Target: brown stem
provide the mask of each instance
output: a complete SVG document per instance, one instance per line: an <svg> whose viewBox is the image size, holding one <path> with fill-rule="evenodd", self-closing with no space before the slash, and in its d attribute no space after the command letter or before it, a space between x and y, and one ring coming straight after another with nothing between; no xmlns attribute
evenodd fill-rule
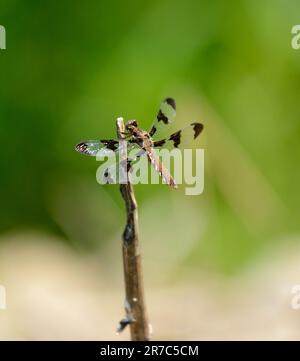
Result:
<svg viewBox="0 0 300 361"><path fill-rule="evenodd" d="M122 249L123 255L124 276L126 296L126 300L125 307L127 319L130 323L131 340L135 341L150 340L149 327L144 298L143 278L141 256L141 249L139 239L138 220L137 205L132 184L129 181L123 184L120 184L120 190L126 206L127 216L127 223L123 235ZM122 144L125 145L125 137L124 133L125 129L123 118L118 118L117 123L117 128L118 138L120 142L120 154L122 163L127 165L127 150L123 148ZM127 168L126 170L126 178L127 176Z"/></svg>

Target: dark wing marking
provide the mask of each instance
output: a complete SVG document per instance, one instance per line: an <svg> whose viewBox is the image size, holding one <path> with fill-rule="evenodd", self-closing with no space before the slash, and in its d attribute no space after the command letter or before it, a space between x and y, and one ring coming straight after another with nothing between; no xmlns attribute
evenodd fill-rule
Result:
<svg viewBox="0 0 300 361"><path fill-rule="evenodd" d="M166 144L167 139L166 141L166 139L161 139L163 140L155 141L154 143L154 147L161 147Z"/></svg>
<svg viewBox="0 0 300 361"><path fill-rule="evenodd" d="M164 100L161 104L159 111L153 125L152 126L148 134L152 137L155 135L157 136L165 128L175 119L176 113L176 104L174 99L169 97Z"/></svg>
<svg viewBox="0 0 300 361"><path fill-rule="evenodd" d="M165 147L170 149L171 148L183 148L185 147L195 139L199 136L203 129L203 124L199 123L191 123L191 124L183 129L176 132L170 135L169 138L159 140L154 142L154 147Z"/></svg>
<svg viewBox="0 0 300 361"><path fill-rule="evenodd" d="M112 140L91 140L80 142L80 143L76 145L75 149L80 153L91 156L95 156L99 155L99 156L108 154L111 151L115 151L117 150L119 146L119 142L111 139Z"/></svg>

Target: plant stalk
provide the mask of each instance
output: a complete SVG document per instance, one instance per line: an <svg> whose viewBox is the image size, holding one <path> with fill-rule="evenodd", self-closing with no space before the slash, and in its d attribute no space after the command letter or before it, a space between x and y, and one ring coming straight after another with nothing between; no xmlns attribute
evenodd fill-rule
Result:
<svg viewBox="0 0 300 361"><path fill-rule="evenodd" d="M123 233L122 246L124 276L126 299L125 304L126 318L130 326L131 340L136 341L142 341L149 340L150 336L148 320L145 303L141 253L141 249L139 237L138 218L137 203L135 198L133 186L129 181L120 184L120 190L125 203L127 215L127 221L125 229ZM127 165L127 154L125 136L125 128L123 118L118 118L117 123L117 132L120 145L120 161ZM126 170L126 179L127 177L127 168Z"/></svg>

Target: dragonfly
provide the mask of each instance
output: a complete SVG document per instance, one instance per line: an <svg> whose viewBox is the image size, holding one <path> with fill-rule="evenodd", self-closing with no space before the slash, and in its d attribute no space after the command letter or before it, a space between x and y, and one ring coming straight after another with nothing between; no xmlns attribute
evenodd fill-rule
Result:
<svg viewBox="0 0 300 361"><path fill-rule="evenodd" d="M162 178L164 182L174 189L179 188L169 171L164 165L157 154L155 149L163 147L169 149L177 148L181 149L194 140L200 135L204 127L202 123L194 122L164 138L159 137L160 133L165 133L171 123L175 120L176 112L176 104L174 98L168 97L162 101L160 108L153 124L148 132L140 128L136 120L129 120L125 125L125 132L124 136L128 143L128 151L134 149L137 151L135 156L127 159L126 164L126 172L130 171L134 162L142 156L146 155L149 161ZM78 143L75 148L78 152L90 156L97 156L105 155L112 151L117 153L120 148L120 141L112 139L100 139L98 140L89 140ZM108 168L104 175L108 181L106 183L111 183L111 175Z"/></svg>

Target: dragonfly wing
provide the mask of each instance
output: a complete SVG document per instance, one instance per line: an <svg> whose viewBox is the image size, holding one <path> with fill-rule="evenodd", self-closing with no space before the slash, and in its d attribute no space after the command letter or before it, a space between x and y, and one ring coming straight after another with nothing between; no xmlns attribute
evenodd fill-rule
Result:
<svg viewBox="0 0 300 361"><path fill-rule="evenodd" d="M174 121L176 114L176 104L174 99L169 97L170 98L167 98L161 103L159 111L153 124L149 132L149 135L156 138L161 136L169 127L167 126L170 124Z"/></svg>
<svg viewBox="0 0 300 361"><path fill-rule="evenodd" d="M81 142L76 145L75 149L80 153L91 156L103 156L107 155L113 151L117 151L119 147L119 142L116 140L111 140L113 139L109 140L90 140Z"/></svg>
<svg viewBox="0 0 300 361"><path fill-rule="evenodd" d="M163 147L169 149L177 148L182 149L186 147L188 145L199 136L203 129L203 124L199 123L191 123L191 124L183 129L176 132L172 134L167 138L156 141L154 141L154 147L159 148L159 147Z"/></svg>

